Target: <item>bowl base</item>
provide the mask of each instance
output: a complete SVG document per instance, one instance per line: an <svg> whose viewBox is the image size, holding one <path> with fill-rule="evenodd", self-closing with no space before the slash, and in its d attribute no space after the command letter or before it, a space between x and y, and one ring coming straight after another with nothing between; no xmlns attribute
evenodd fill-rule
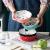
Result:
<svg viewBox="0 0 50 50"><path fill-rule="evenodd" d="M31 37L24 36L20 36L18 39L18 40L28 42L34 41L38 40L38 36L36 35Z"/></svg>

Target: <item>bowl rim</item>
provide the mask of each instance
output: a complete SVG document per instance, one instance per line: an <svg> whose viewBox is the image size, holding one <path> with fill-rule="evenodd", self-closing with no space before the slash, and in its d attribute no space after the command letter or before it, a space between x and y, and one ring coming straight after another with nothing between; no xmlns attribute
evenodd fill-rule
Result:
<svg viewBox="0 0 50 50"><path fill-rule="evenodd" d="M35 36L36 34L37 33L33 34L29 34L29 35L27 33L27 35L19 33L20 36L29 36L30 37L31 36Z"/></svg>
<svg viewBox="0 0 50 50"><path fill-rule="evenodd" d="M23 33L22 30L21 31L19 30L19 34L24 36L25 35L25 36L28 36L29 35L30 36L30 35L35 35L36 34L36 30L31 30L34 31L32 34L26 34L28 31L31 31L29 30L25 32L25 29L23 29L24 31ZM25 34L23 34L25 32Z"/></svg>
<svg viewBox="0 0 50 50"><path fill-rule="evenodd" d="M25 27L28 27L26 28L33 27L37 26L37 28L41 26L38 25L39 21L38 20L35 24L27 25L22 24L24 28Z"/></svg>
<svg viewBox="0 0 50 50"><path fill-rule="evenodd" d="M17 11L16 13L20 13L24 11L30 14L31 15L27 17L26 15L26 18L31 18L32 14L30 11L26 10L19 10L21 11ZM20 18L21 18L21 17L20 16ZM25 20L25 17L24 18ZM23 19L23 18L22 17L22 19Z"/></svg>

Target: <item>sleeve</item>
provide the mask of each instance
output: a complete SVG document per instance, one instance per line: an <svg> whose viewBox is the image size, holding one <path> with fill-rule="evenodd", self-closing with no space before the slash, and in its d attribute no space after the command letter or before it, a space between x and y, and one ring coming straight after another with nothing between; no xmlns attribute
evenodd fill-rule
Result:
<svg viewBox="0 0 50 50"><path fill-rule="evenodd" d="M48 0L40 0L41 4L46 5L44 4L48 4Z"/></svg>
<svg viewBox="0 0 50 50"><path fill-rule="evenodd" d="M13 2L13 0L2 0L5 6L7 7L7 4L11 2L12 4Z"/></svg>
<svg viewBox="0 0 50 50"><path fill-rule="evenodd" d="M7 4L8 0L2 0L2 1L7 8Z"/></svg>

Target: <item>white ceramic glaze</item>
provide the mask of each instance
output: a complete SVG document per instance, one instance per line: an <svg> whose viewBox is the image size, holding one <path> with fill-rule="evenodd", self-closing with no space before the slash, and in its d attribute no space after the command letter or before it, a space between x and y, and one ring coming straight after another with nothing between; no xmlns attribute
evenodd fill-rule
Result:
<svg viewBox="0 0 50 50"><path fill-rule="evenodd" d="M18 17L22 19L26 19L31 17L32 15L30 11L25 10L21 10L16 12L17 17Z"/></svg>
<svg viewBox="0 0 50 50"><path fill-rule="evenodd" d="M26 31L25 29L20 29L19 32L20 33L24 35L32 35L36 33L36 30L30 30Z"/></svg>

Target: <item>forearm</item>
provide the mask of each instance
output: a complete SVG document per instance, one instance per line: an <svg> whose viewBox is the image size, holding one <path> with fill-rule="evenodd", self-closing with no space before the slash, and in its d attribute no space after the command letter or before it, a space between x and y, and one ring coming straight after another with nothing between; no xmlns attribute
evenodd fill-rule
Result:
<svg viewBox="0 0 50 50"><path fill-rule="evenodd" d="M37 16L40 17L42 17L46 11L48 7L48 0L40 0L40 4L41 2L40 6L40 10Z"/></svg>
<svg viewBox="0 0 50 50"><path fill-rule="evenodd" d="M4 5L8 8L10 8L8 9L12 12L16 11L14 6L11 0L3 0Z"/></svg>
<svg viewBox="0 0 50 50"><path fill-rule="evenodd" d="M37 16L38 17L42 17L46 11L48 7L47 4L45 5L40 5L40 10Z"/></svg>

